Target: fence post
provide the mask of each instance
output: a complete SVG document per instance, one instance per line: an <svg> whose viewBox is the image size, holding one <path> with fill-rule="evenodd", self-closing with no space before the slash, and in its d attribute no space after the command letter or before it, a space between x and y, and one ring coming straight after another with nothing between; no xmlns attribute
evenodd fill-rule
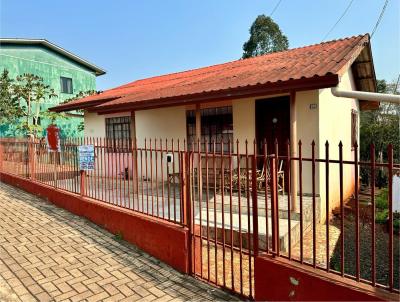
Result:
<svg viewBox="0 0 400 302"><path fill-rule="evenodd" d="M52 161L53 161L52 165L53 169L53 177L54 187L57 188L58 179L57 162L57 156L58 152L54 151L50 153Z"/></svg>
<svg viewBox="0 0 400 302"><path fill-rule="evenodd" d="M274 253L279 256L278 237L278 227L277 225L279 221L278 219L279 215L278 210L279 212L278 205L278 190L276 161L276 157L272 157L274 158L271 158L271 211L272 233L272 249Z"/></svg>
<svg viewBox="0 0 400 302"><path fill-rule="evenodd" d="M85 196L85 177L86 175L85 170L80 170L80 194L82 197Z"/></svg>
<svg viewBox="0 0 400 302"><path fill-rule="evenodd" d="M2 172L3 168L3 144L0 140L0 172Z"/></svg>
<svg viewBox="0 0 400 302"><path fill-rule="evenodd" d="M187 206L188 200L188 181L187 156L187 152L182 152L180 158L181 169L180 174L181 182L180 180L182 196L183 200L181 202L181 214L182 222L181 220L182 225L187 226L188 226Z"/></svg>
<svg viewBox="0 0 400 302"><path fill-rule="evenodd" d="M28 140L28 157L29 169L30 179L33 180L35 179L35 151L34 142L34 138L32 138Z"/></svg>
<svg viewBox="0 0 400 302"><path fill-rule="evenodd" d="M257 257L259 252L258 247L258 206L257 201L258 203L257 192L257 170L256 172L257 166L256 144L256 142L254 142L254 149L252 159L252 196L253 214L252 212L253 218L253 244L254 256Z"/></svg>
<svg viewBox="0 0 400 302"><path fill-rule="evenodd" d="M389 290L393 292L394 280L394 268L393 270L394 265L393 244L393 202L392 198L393 190L393 145L389 144L387 148L388 164L387 163L388 171L388 198L389 220Z"/></svg>
<svg viewBox="0 0 400 302"><path fill-rule="evenodd" d="M132 140L132 172L133 190L133 194L137 194L138 192L138 182L137 157L137 142L136 135Z"/></svg>
<svg viewBox="0 0 400 302"><path fill-rule="evenodd" d="M183 151L182 154L182 189L182 196L184 196L184 199L182 203L183 207L181 210L183 218L183 225L187 227L188 229L187 247L188 251L188 273L191 274L193 273L193 265L192 248L192 220L191 197L191 179L190 156L192 156L189 151Z"/></svg>

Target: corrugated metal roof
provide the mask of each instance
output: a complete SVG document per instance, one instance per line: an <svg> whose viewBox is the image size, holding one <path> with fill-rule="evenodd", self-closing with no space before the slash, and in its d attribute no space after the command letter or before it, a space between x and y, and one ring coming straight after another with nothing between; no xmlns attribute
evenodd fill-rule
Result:
<svg viewBox="0 0 400 302"><path fill-rule="evenodd" d="M106 73L104 70L93 64L66 50L61 47L54 44L50 42L45 39L36 39L14 38L0 38L0 48L2 44L4 45L10 44L33 45L41 45L58 53L78 63L95 72L96 76L102 75Z"/></svg>

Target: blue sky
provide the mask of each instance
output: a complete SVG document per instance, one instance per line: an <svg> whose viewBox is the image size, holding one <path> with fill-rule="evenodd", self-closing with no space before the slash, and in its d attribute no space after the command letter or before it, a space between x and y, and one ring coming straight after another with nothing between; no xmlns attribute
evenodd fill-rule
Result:
<svg viewBox="0 0 400 302"><path fill-rule="evenodd" d="M98 89L102 90L141 78L215 64L237 59L241 57L243 44L249 37L248 29L258 14L270 14L278 0L251 1L239 0L144 0L140 1L126 0L68 1L40 0L30 1L0 0L0 36L5 37L36 38L45 38L105 69L108 74L97 79ZM272 17L288 37L291 48L312 44L319 43L344 10L350 0L283 0ZM400 70L400 0L390 0L382 21L372 40L373 55L377 77L392 81L396 79ZM354 0L347 14L329 36L327 40L371 32L379 15L385 0Z"/></svg>

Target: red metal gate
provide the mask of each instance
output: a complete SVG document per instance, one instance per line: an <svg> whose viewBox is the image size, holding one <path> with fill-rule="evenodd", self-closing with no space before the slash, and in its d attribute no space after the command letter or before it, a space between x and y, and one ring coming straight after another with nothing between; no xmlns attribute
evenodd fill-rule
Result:
<svg viewBox="0 0 400 302"><path fill-rule="evenodd" d="M191 254L191 271L193 275L213 284L231 291L243 297L253 299L254 295L254 253L258 240L253 240L259 236L252 231L258 229L252 225L258 221L251 218L256 215L257 208L253 202L256 198L252 185L257 183L251 180L256 176L251 173L256 163L255 157L247 153L247 143L245 154L232 154L232 143L209 144L202 144L192 145L186 158L187 176L186 192L189 203L189 219Z"/></svg>

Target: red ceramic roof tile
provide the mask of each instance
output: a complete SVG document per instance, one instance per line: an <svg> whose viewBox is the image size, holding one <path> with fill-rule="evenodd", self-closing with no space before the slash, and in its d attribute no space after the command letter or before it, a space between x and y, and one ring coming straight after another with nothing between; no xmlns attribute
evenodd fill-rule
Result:
<svg viewBox="0 0 400 302"><path fill-rule="evenodd" d="M234 61L197 69L138 80L103 92L99 94L80 99L54 108L58 111L75 107L72 109L94 106L99 109L143 102L160 99L187 96L202 93L207 93L244 87L250 87L262 84L273 83L305 78L320 77L331 74L341 75L342 69L354 59L354 53L360 50L360 47L369 42L369 35L362 35L352 37L299 48L274 53L247 59Z"/></svg>

